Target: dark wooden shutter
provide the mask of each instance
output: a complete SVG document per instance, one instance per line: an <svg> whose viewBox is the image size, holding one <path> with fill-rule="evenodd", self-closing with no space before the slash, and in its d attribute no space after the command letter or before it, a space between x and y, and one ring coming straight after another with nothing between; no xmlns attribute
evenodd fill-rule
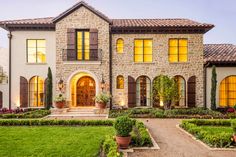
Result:
<svg viewBox="0 0 236 157"><path fill-rule="evenodd" d="M98 30L96 29L90 29L90 60L95 61L99 60L98 59Z"/></svg>
<svg viewBox="0 0 236 157"><path fill-rule="evenodd" d="M68 28L67 31L67 60L70 61L75 61L77 57L76 52L76 30L73 28Z"/></svg>
<svg viewBox="0 0 236 157"><path fill-rule="evenodd" d="M188 107L195 107L196 105L196 76L193 76L189 78L188 83Z"/></svg>
<svg viewBox="0 0 236 157"><path fill-rule="evenodd" d="M135 107L136 105L136 83L134 78L130 76L128 76L128 107Z"/></svg>
<svg viewBox="0 0 236 157"><path fill-rule="evenodd" d="M47 95L46 97L47 91L47 84L48 78L46 78L44 82L44 105L46 108L47 99Z"/></svg>
<svg viewBox="0 0 236 157"><path fill-rule="evenodd" d="M21 76L20 79L20 107L28 107L28 83L27 79Z"/></svg>
<svg viewBox="0 0 236 157"><path fill-rule="evenodd" d="M4 107L3 106L3 94L1 90L0 92L0 108Z"/></svg>

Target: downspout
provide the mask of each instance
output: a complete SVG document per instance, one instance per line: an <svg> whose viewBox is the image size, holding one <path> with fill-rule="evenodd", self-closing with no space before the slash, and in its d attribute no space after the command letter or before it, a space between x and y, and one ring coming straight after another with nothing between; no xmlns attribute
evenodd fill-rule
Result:
<svg viewBox="0 0 236 157"><path fill-rule="evenodd" d="M11 94L12 96L11 91L11 82L12 84L11 77L11 57L12 53L11 55L12 51L11 53L12 49L11 47L13 46L11 46L12 42L11 40L12 38L12 34L10 30L8 34L9 42L9 109L11 109L11 101L12 103L11 98Z"/></svg>
<svg viewBox="0 0 236 157"><path fill-rule="evenodd" d="M204 65L204 84L203 82L204 88L204 107L206 110L207 107L207 103L206 105L207 101L206 98L207 100L207 86L206 88L207 82L207 68L210 64L209 61L208 63Z"/></svg>
<svg viewBox="0 0 236 157"><path fill-rule="evenodd" d="M109 36L109 77L110 91L111 96L112 94L112 36L111 27L110 25ZM112 109L112 99L111 97L110 104L110 109Z"/></svg>

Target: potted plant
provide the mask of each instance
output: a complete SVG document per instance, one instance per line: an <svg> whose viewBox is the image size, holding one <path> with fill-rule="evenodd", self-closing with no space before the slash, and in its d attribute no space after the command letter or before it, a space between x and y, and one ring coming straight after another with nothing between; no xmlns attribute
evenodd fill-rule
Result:
<svg viewBox="0 0 236 157"><path fill-rule="evenodd" d="M64 96L61 94L60 94L54 99L55 105L56 107L60 109L64 107L65 105L66 100Z"/></svg>
<svg viewBox="0 0 236 157"><path fill-rule="evenodd" d="M129 145L131 141L130 131L131 132L133 128L134 122L133 120L126 116L121 116L117 118L114 123L114 127L116 131L116 141L119 147L119 148L123 148L124 149L128 148Z"/></svg>
<svg viewBox="0 0 236 157"><path fill-rule="evenodd" d="M96 103L97 108L101 109L105 109L107 104L110 100L111 96L109 93L107 93L102 92L101 94L100 92L97 96L96 95L94 99Z"/></svg>

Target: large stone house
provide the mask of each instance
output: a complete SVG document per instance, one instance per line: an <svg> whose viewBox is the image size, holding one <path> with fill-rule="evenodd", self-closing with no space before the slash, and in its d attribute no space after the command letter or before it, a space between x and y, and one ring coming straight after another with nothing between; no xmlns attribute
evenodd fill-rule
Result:
<svg viewBox="0 0 236 157"><path fill-rule="evenodd" d="M204 34L215 26L211 24L201 23L187 19L113 19L109 18L83 1L76 4L56 17L17 20L1 21L0 26L9 31L9 54L10 58L9 77L9 102L3 106L12 108L19 107L41 108L45 106L45 99L47 72L48 67L52 68L53 78L54 96L62 92L66 98L68 107L94 107L94 102L93 97L102 91L109 91L113 96L111 104L132 107L153 107L162 105L161 100L152 99L152 88L153 82L158 75L163 74L176 78L181 99L175 106L184 107L189 107L202 106L209 104L208 91L209 83L206 86L206 75L209 82L210 77L210 64L206 64L204 60L204 47L203 40ZM59 83L61 88L57 87Z"/></svg>

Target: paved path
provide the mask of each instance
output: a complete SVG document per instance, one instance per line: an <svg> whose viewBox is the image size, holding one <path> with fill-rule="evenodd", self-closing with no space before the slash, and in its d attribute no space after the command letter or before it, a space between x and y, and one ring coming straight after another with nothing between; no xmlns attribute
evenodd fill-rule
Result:
<svg viewBox="0 0 236 157"><path fill-rule="evenodd" d="M148 121L143 119L142 121L146 124L150 131L160 148L160 150L137 151L133 153L129 154L129 157L236 157L236 151L213 151L209 150L205 147L199 143L194 140L176 127L176 125L180 123L181 120L173 119L149 119Z"/></svg>

